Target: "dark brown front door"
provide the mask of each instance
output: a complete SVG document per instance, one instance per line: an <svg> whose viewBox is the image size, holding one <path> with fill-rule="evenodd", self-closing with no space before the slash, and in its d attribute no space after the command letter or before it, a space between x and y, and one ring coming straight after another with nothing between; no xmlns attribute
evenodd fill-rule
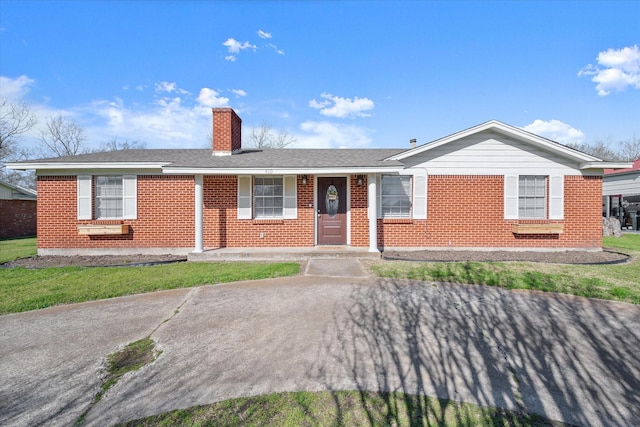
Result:
<svg viewBox="0 0 640 427"><path fill-rule="evenodd" d="M318 215L318 245L345 245L347 242L346 206L347 202L346 178L342 177L335 178L325 177L318 177L317 199Z"/></svg>

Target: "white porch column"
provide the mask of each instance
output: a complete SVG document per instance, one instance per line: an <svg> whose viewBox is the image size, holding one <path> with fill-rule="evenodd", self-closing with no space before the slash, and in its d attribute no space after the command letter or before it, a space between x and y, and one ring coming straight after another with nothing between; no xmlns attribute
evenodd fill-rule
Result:
<svg viewBox="0 0 640 427"><path fill-rule="evenodd" d="M203 253L203 175L195 175L195 246L193 252L196 253Z"/></svg>
<svg viewBox="0 0 640 427"><path fill-rule="evenodd" d="M369 229L369 252L379 252L378 248L377 239L377 197L376 178L376 174L368 174L367 178L368 192L368 207Z"/></svg>

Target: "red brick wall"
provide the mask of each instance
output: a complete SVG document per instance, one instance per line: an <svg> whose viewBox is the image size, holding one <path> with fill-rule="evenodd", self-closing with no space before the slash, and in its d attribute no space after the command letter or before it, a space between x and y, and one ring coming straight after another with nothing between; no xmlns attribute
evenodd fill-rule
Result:
<svg viewBox="0 0 640 427"><path fill-rule="evenodd" d="M37 224L36 218L37 202L33 200L0 200L0 238L9 238L29 236L35 236Z"/></svg>
<svg viewBox="0 0 640 427"><path fill-rule="evenodd" d="M212 143L214 151L231 152L241 149L241 125L242 121L232 108L213 108L213 141Z"/></svg>
<svg viewBox="0 0 640 427"><path fill-rule="evenodd" d="M494 247L597 248L601 247L601 204L602 184L601 177L565 176L565 220L504 220L503 176L428 176L428 217L426 223L422 221L414 221L410 224L379 224L379 240L386 246L465 247ZM564 234L542 235L513 235L511 225L518 223L562 223L564 227ZM402 239L403 234L407 235L407 240ZM402 233L403 229L409 233Z"/></svg>
<svg viewBox="0 0 640 427"><path fill-rule="evenodd" d="M137 220L77 220L76 176L38 176L38 247L43 249L88 248L154 248L158 247L179 248L194 247L194 178L190 176L160 176L140 175L137 182L138 188ZM79 235L77 226L87 224L129 224L130 234L93 236Z"/></svg>
<svg viewBox="0 0 640 427"><path fill-rule="evenodd" d="M367 199L368 189L367 176L363 175L363 181L362 186L358 186L356 174L350 177L350 186L351 230L351 246L356 247L369 247L369 231L368 208L368 197Z"/></svg>
<svg viewBox="0 0 640 427"><path fill-rule="evenodd" d="M600 177L569 176L565 178L565 219L560 221L530 220L503 220L503 176L429 176L428 181L428 220L378 220L378 242L380 247L515 247L596 248L601 246L601 200L602 182ZM194 246L194 178L190 176L156 176L140 175L138 179L138 220L99 221L77 220L76 205L76 176L38 177L38 247L43 248L98 248L153 247L190 248ZM298 220L237 220L237 176L204 176L204 246L208 248L229 247L312 247L315 242L313 176L308 176L308 185L302 185L302 177L298 176L297 192ZM350 182L351 208L351 246L368 247L369 237L366 176L362 186L357 186L357 176L352 175ZM563 223L564 235L513 235L511 225L516 223ZM131 232L127 235L87 236L78 234L77 226L83 224L106 224L111 223L130 224Z"/></svg>
<svg viewBox="0 0 640 427"><path fill-rule="evenodd" d="M302 185L302 177L298 175L297 184L297 198L298 220L269 220L237 219L237 176L204 176L204 248L235 247L277 247L281 246L296 247L314 247L314 225L315 215L313 205L313 176L309 175L307 185Z"/></svg>

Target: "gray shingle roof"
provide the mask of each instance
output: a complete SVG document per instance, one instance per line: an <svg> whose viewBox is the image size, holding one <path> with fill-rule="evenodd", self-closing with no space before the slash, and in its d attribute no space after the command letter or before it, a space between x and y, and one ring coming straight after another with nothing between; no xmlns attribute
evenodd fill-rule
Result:
<svg viewBox="0 0 640 427"><path fill-rule="evenodd" d="M84 154L73 156L25 161L30 164L47 163L83 164L90 163L115 163L114 168L120 162L141 163L167 163L166 166L180 168L208 168L217 169L240 168L327 168L392 167L402 166L400 162L382 160L405 150L397 149L283 149L249 150L229 156L213 156L211 149L136 149Z"/></svg>

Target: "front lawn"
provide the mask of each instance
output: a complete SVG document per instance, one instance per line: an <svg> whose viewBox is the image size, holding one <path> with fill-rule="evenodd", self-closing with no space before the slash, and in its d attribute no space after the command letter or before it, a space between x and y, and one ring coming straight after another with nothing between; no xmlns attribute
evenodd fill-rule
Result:
<svg viewBox="0 0 640 427"><path fill-rule="evenodd" d="M93 268L73 267L56 267L33 270L22 268L0 269L0 314L39 309L56 305L82 302L147 292L237 281L289 276L299 274L299 263L221 263L189 262L141 267L97 267Z"/></svg>
<svg viewBox="0 0 640 427"><path fill-rule="evenodd" d="M410 395L398 392L388 393L378 393L363 391L324 391L322 392L302 392L276 393L267 395L233 399L206 405L192 407L121 424L122 427L199 426L282 426L286 427L303 426L457 426L550 426L555 425L543 417L495 408L481 407L466 403L461 403L449 400Z"/></svg>
<svg viewBox="0 0 640 427"><path fill-rule="evenodd" d="M34 255L37 253L36 244L36 237L30 238L22 238L16 239L0 240L0 264L19 258L29 257Z"/></svg>
<svg viewBox="0 0 640 427"><path fill-rule="evenodd" d="M526 262L411 262L387 261L376 263L371 268L374 273L382 277L496 286L508 289L527 289L570 294L592 298L596 298L640 304L640 234L627 234L622 237L607 237L603 239L603 245L632 255L632 260L628 263L616 265L577 265L530 263Z"/></svg>

